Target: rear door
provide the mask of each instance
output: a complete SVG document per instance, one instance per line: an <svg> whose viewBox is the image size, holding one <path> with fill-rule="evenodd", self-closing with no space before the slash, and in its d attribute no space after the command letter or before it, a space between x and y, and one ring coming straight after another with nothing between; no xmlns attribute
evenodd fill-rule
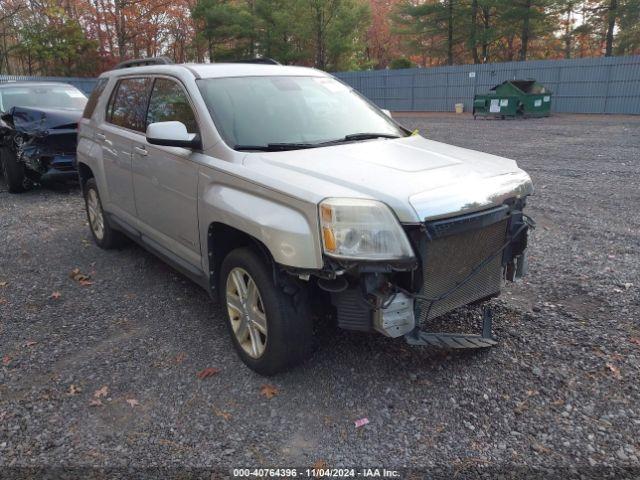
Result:
<svg viewBox="0 0 640 480"><path fill-rule="evenodd" d="M150 236L164 247L196 266L201 265L197 207L198 164L191 159L197 153L185 148L160 146L149 144L144 137L136 137L133 147L133 178L136 205L138 216ZM189 133L199 134L198 122L190 99L182 84L176 79L165 77L156 77L152 87L146 119L146 124L167 121L179 121L185 124Z"/></svg>
<svg viewBox="0 0 640 480"><path fill-rule="evenodd" d="M144 137L146 109L152 82L151 77L127 77L119 80L112 93L107 109L105 120L98 135L102 144L105 175L108 191L108 202L106 208L130 223L135 225L135 219L137 215L134 196L132 172L132 155L134 142L139 143Z"/></svg>

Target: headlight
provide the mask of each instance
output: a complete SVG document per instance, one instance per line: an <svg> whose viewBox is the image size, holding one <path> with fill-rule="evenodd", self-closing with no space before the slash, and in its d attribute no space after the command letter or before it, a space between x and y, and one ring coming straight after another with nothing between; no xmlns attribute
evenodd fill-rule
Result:
<svg viewBox="0 0 640 480"><path fill-rule="evenodd" d="M363 199L339 198L330 198L320 202L319 211L322 241L325 254L338 258L360 260L392 260L414 258L412 248L403 229L389 207L378 201Z"/></svg>

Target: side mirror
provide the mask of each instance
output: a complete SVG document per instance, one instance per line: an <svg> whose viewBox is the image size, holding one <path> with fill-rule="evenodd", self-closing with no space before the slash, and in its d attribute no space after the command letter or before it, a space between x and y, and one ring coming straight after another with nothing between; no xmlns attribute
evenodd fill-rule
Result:
<svg viewBox="0 0 640 480"><path fill-rule="evenodd" d="M202 148L201 140L197 134L189 134L186 127L182 122L176 121L167 121L165 122L158 122L149 124L146 133L146 139L148 143L156 145L187 148L194 149L198 149Z"/></svg>
<svg viewBox="0 0 640 480"><path fill-rule="evenodd" d="M382 112L389 117L392 118L391 112L387 109L382 109Z"/></svg>

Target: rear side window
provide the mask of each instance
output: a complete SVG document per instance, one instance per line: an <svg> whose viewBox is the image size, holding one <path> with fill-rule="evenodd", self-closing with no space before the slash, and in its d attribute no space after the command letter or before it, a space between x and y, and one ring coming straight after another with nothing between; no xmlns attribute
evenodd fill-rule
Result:
<svg viewBox="0 0 640 480"><path fill-rule="evenodd" d="M169 121L180 121L185 125L189 133L198 133L198 128L193 111L186 95L182 87L174 81L162 78L159 78L155 80L150 99L147 115L147 125L151 123Z"/></svg>
<svg viewBox="0 0 640 480"><path fill-rule="evenodd" d="M88 100L83 113L83 118L91 118L95 109L99 99L105 88L108 82L108 77L99 79L92 92Z"/></svg>
<svg viewBox="0 0 640 480"><path fill-rule="evenodd" d="M107 112L107 121L115 125L137 131L144 132L146 115L147 103L151 82L151 78L127 78L119 81L110 100Z"/></svg>

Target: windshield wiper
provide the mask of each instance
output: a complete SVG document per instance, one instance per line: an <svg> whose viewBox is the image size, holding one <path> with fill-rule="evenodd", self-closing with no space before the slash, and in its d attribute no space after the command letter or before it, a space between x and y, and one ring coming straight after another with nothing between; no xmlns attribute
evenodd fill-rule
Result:
<svg viewBox="0 0 640 480"><path fill-rule="evenodd" d="M356 133L347 135L343 138L327 141L317 145L325 146L356 141L362 140L366 140L380 138L385 138L392 139L401 138L401 136L395 134L379 133L368 133Z"/></svg>
<svg viewBox="0 0 640 480"><path fill-rule="evenodd" d="M233 150L242 151L266 151L266 152L304 149L321 147L336 144L354 141L381 138L388 138L392 139L397 138L401 138L401 136L395 134L379 133L357 133L353 134L350 134L340 139L326 141L315 143L271 143L264 145L235 145Z"/></svg>
<svg viewBox="0 0 640 480"><path fill-rule="evenodd" d="M379 138L401 138L401 136L395 134L379 133L357 133L348 135L338 141L344 141L363 140Z"/></svg>
<svg viewBox="0 0 640 480"><path fill-rule="evenodd" d="M235 145L233 150L242 151L264 151L268 152L275 151L282 151L312 148L319 146L318 144L304 143L271 143L264 145Z"/></svg>

